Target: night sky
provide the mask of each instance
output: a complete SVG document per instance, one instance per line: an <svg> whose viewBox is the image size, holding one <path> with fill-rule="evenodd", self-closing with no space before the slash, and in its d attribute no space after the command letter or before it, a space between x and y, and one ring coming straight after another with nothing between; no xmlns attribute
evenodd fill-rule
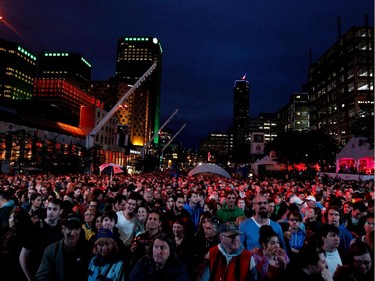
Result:
<svg viewBox="0 0 375 281"><path fill-rule="evenodd" d="M106 80L115 74L117 40L124 36L153 36L159 38L163 51L163 68L161 92L161 125L179 107L179 112L167 126L177 131L183 124L188 123L177 139L183 141L184 147L195 146L212 131L226 131L233 121L233 83L246 73L250 86L250 114L255 117L262 112L275 112L287 103L292 93L301 91L301 85L306 82L309 62L309 49L311 49L313 62L338 39L337 17L341 17L341 30L344 34L351 26L362 26L365 22L365 14L368 14L369 22L373 27L374 15L373 0L274 0L270 1L250 0L173 0L112 0L108 1L60 0L4 0L0 5L0 14L7 20L0 25L0 38L16 42L37 55L42 51L67 51L79 53L92 63L92 80Z"/></svg>

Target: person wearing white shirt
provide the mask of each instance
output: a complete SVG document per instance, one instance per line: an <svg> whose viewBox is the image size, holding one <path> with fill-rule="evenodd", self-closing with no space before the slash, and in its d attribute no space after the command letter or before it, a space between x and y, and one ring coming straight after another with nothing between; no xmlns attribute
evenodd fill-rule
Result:
<svg viewBox="0 0 375 281"><path fill-rule="evenodd" d="M135 213L135 209L137 205L137 202L135 197L129 196L130 197L126 200L126 204L124 210L116 212L118 218L116 226L117 226L118 230L119 230L120 238L123 242L125 246L125 247L130 246L133 238L135 234L134 232L135 226L137 223L137 217Z"/></svg>
<svg viewBox="0 0 375 281"><path fill-rule="evenodd" d="M342 261L338 250L338 247L340 243L339 230L336 226L328 224L324 224L320 229L320 238L322 242L322 247L326 254L326 263L327 261L329 271L332 277L333 277L337 267L342 265Z"/></svg>

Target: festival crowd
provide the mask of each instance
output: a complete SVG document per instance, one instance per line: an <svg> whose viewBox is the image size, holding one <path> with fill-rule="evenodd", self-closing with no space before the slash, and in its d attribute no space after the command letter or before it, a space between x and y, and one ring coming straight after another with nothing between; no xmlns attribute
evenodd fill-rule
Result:
<svg viewBox="0 0 375 281"><path fill-rule="evenodd" d="M134 175L22 175L16 176L0 175L0 280L59 280L157 281L224 280L228 281L257 280L374 281L374 181L348 181L322 177L274 178L270 177L254 178L226 178L202 176L183 176L175 177L165 172L157 172Z"/></svg>

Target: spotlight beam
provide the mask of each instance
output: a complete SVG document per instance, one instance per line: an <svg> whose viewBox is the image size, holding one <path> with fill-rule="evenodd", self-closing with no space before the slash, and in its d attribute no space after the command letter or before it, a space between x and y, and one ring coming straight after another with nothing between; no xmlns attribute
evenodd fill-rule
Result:
<svg viewBox="0 0 375 281"><path fill-rule="evenodd" d="M8 28L11 30L21 38L26 41L29 42L17 29L13 26L2 16L0 16L0 23L2 23Z"/></svg>

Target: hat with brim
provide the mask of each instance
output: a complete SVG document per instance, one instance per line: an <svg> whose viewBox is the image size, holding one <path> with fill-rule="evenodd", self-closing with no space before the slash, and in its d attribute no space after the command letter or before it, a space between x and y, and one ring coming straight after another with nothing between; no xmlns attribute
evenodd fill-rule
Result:
<svg viewBox="0 0 375 281"><path fill-rule="evenodd" d="M115 239L114 238L114 236L112 231L108 229L103 228L99 230L96 235L96 239L105 238Z"/></svg>
<svg viewBox="0 0 375 281"><path fill-rule="evenodd" d="M311 201L316 202L316 198L313 196L311 195L306 197L306 201Z"/></svg>
<svg viewBox="0 0 375 281"><path fill-rule="evenodd" d="M303 204L303 202L299 197L295 196L294 196L290 199L289 203L291 204L295 204L299 205Z"/></svg>
<svg viewBox="0 0 375 281"><path fill-rule="evenodd" d="M231 222L228 222L221 224L219 228L219 233L227 236L234 235L242 235L242 232L238 230L238 228L235 223Z"/></svg>
<svg viewBox="0 0 375 281"><path fill-rule="evenodd" d="M76 214L69 214L63 221L63 225L68 228L71 229L78 229L82 228L82 225L83 223L80 217Z"/></svg>

